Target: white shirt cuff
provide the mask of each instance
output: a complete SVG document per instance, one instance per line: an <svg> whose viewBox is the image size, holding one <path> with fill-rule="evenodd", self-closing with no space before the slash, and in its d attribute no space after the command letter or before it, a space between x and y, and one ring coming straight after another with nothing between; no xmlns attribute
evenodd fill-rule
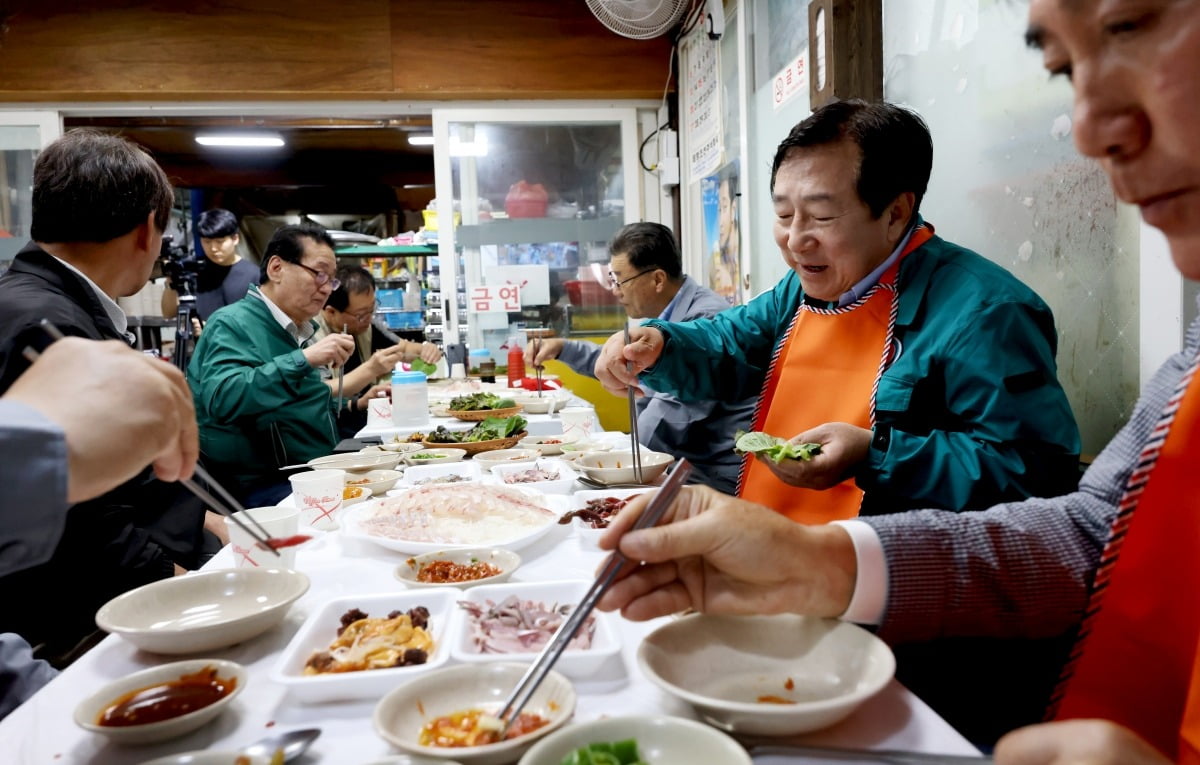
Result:
<svg viewBox="0 0 1200 765"><path fill-rule="evenodd" d="M857 564L857 575L854 591L847 610L839 617L843 620L868 625L877 625L881 623L886 605L886 598L888 586L888 574L885 556L879 536L872 526L860 521L851 520L832 522L847 531L853 543Z"/></svg>

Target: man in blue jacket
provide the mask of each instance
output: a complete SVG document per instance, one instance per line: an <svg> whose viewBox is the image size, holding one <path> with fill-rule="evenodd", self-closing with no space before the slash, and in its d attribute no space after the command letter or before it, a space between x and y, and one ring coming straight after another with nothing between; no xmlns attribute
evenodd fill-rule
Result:
<svg viewBox="0 0 1200 765"><path fill-rule="evenodd" d="M627 225L612 238L609 283L630 318L681 321L711 316L730 307L725 299L682 273L680 252L672 231L659 223L640 222ZM741 460L732 450L735 431L748 428L755 404L753 397L726 401L711 399L682 401L666 392L649 391L638 402L638 432L645 447L689 459L695 467L694 480L725 492L734 492ZM534 359L532 344L526 349L527 361L537 365L556 358L578 372L590 375L601 348L590 342L552 338L542 342Z"/></svg>

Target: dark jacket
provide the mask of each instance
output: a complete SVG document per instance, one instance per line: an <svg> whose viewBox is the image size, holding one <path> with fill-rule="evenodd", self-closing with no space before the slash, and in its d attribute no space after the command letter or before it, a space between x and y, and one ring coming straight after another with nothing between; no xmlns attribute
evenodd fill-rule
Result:
<svg viewBox="0 0 1200 765"><path fill-rule="evenodd" d="M181 491L180 485L161 483L148 471L102 496L70 508L63 536L49 562L0 578L0 631L18 632L33 644L48 642L51 652L67 647L94 630L94 611L109 599L134 587L172 575L174 562L193 567L202 545L204 508ZM115 339L126 341L112 323L95 293L79 276L32 243L23 249L0 280L0 393L29 366L21 351L27 346L41 350L50 341L38 326L42 317L51 320L64 334L100 340ZM20 496L6 496L3 501L22 502Z"/></svg>

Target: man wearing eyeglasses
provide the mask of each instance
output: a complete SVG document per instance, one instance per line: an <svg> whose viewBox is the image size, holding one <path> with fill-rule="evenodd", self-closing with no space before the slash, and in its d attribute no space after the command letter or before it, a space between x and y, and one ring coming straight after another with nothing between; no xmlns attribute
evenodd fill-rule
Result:
<svg viewBox="0 0 1200 765"><path fill-rule="evenodd" d="M335 417L336 403L319 370L343 365L355 348L352 336L336 333L317 339L315 318L338 285L333 238L318 224L301 224L281 227L268 243L260 269L260 282L241 301L217 310L206 325L187 372L194 395L203 456L247 506L273 505L291 492L279 467L330 454L339 440Z"/></svg>
<svg viewBox="0 0 1200 765"><path fill-rule="evenodd" d="M376 295L374 277L362 266L341 266L336 273L341 285L332 292L317 319L317 340L331 333L346 332L354 339L355 349L345 363L341 390L345 397L343 409L338 416L339 433L344 438L353 438L366 424L366 409L368 400L376 395L387 395L390 391L390 383L380 379L390 374L397 363L414 361L419 358L433 365L442 358L442 351L433 343L411 341L400 338L375 321ZM326 379L327 384L336 391L336 380Z"/></svg>
<svg viewBox="0 0 1200 765"><path fill-rule="evenodd" d="M659 223L640 222L624 226L610 242L609 285L630 318L681 321L711 316L730 307L725 299L682 273L681 256L672 231ZM684 402L666 393L649 391L638 402L638 433L647 448L687 458L695 467L694 481L729 493L735 489L740 460L733 452L734 433L749 426L753 408L753 398L730 402L706 400ZM535 359L531 344L526 350L527 362L537 365L556 358L576 371L590 376L601 349L593 343L552 338L541 342Z"/></svg>

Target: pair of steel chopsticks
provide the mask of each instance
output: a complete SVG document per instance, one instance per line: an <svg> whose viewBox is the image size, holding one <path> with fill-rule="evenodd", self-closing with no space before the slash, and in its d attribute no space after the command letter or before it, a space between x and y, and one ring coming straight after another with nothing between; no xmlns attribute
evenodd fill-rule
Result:
<svg viewBox="0 0 1200 765"><path fill-rule="evenodd" d="M507 698L497 716L504 724L499 736L502 740L510 724L516 719L590 613L624 567L632 562L617 550L610 555L597 578L578 605L563 622ZM632 527L631 531L654 526L672 502L692 471L692 465L685 459L681 459L667 480Z"/></svg>
<svg viewBox="0 0 1200 765"><path fill-rule="evenodd" d="M215 498L191 479L179 479L181 483L200 499L213 509L229 518L260 545L280 558L280 552L269 544L270 535L253 516L248 513L233 496L210 476L199 463L195 467L195 474L212 487L228 502L228 506ZM40 322L40 327L51 339L51 343L66 337L51 321L43 318ZM26 347L21 354L32 363L41 355L31 347ZM261 536L251 529L239 518L234 515L235 512L243 512L248 520L261 532Z"/></svg>
<svg viewBox="0 0 1200 765"><path fill-rule="evenodd" d="M537 389L537 397L541 398L543 394L542 389L542 383L543 367L538 361L538 353L540 349L541 340L540 335L533 335L533 353L535 377Z"/></svg>
<svg viewBox="0 0 1200 765"><path fill-rule="evenodd" d="M337 406L336 410L340 416L343 400L344 362L337 367ZM348 324L343 324L343 334L348 334Z"/></svg>
<svg viewBox="0 0 1200 765"><path fill-rule="evenodd" d="M632 454L635 482L644 484L641 460L640 440L638 430L636 405L634 388L631 384L627 389L630 423L630 431L632 446L631 452ZM626 346L630 344L630 336L627 322L624 331L624 341ZM633 370L633 361L626 361L626 370L632 374Z"/></svg>

